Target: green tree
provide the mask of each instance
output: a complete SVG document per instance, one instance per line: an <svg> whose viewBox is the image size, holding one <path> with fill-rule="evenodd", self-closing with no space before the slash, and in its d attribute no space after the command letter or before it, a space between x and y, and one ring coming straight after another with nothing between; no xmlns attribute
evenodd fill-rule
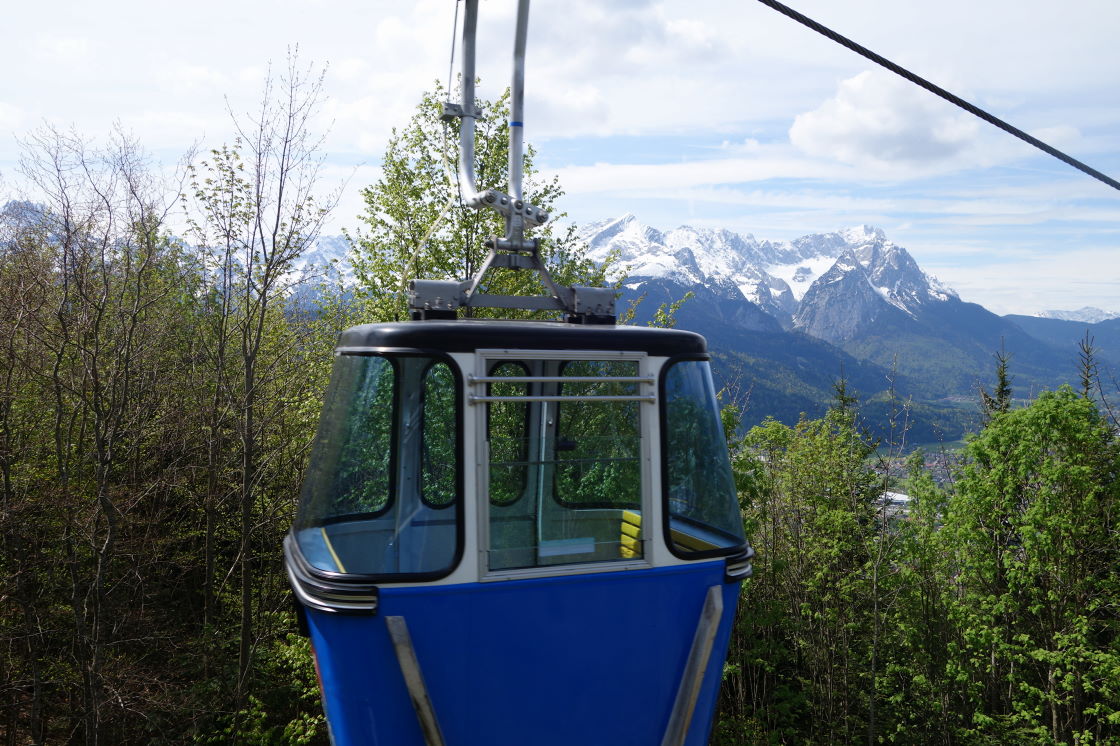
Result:
<svg viewBox="0 0 1120 746"><path fill-rule="evenodd" d="M945 517L946 547L954 562L951 572L958 586L950 608L961 646L949 663L949 672L964 696L964 731L972 737L1003 742L1098 743L1120 738L1120 620L1115 612L1120 595L1120 546L1117 542L1117 510L1120 497L1120 453L1114 435L1091 400L1067 387L1043 394L1026 408L999 412L967 447L969 458Z"/></svg>
<svg viewBox="0 0 1120 746"><path fill-rule="evenodd" d="M735 728L745 728L751 741L826 743L866 739L873 682L870 669L875 594L888 595L888 579L874 577L883 483L869 463L875 447L858 429L853 398L842 383L837 389L837 404L820 420L803 419L793 428L771 420L751 430L735 460L740 485L747 487L744 507L745 527L756 550L755 575L744 587L741 612L730 657L725 710ZM727 743L742 743L741 735L729 735Z"/></svg>
<svg viewBox="0 0 1120 746"><path fill-rule="evenodd" d="M263 707L264 691L285 686L271 677L279 668L269 660L291 625L287 586L279 563L282 535L290 524L330 357L324 341L335 322L301 309L302 277L294 270L301 255L314 242L336 198L320 194L318 185L321 160L312 124L322 97L322 73L300 65L293 54L278 82L269 74L258 111L247 117L232 145L221 146L191 171L190 237L199 252L201 278L195 305L199 331L192 401L204 439L205 479L196 484L204 507L204 624L215 633L215 649L200 651L207 662L220 650L216 666L229 659L227 641L234 643L235 671L212 672L222 693L214 720L231 728L257 728L256 717L263 711L269 727L282 720L283 706ZM236 578L236 594L228 581Z"/></svg>
<svg viewBox="0 0 1120 746"><path fill-rule="evenodd" d="M491 210L477 210L460 204L455 175L458 156L458 121L441 122L443 90L437 85L435 90L424 95L411 121L401 130L394 129L384 155L380 180L362 191L366 210L359 216L362 226L351 238L351 258L358 281L355 290L366 320L402 320L408 318L405 292L410 279L468 280L482 265L489 251L482 246L486 237L505 235L502 217ZM602 285L607 270L586 259L586 248L577 241L574 226L557 230L557 202L563 193L557 179L541 179L533 168L534 148L526 146L524 192L526 200L552 214L552 221L528 233L542 240L542 256L558 284ZM508 167L508 93L496 101L477 100L480 115L476 121L476 173L479 189L505 189ZM544 291L535 272L496 270L489 272L484 287L490 292L513 294L539 294Z"/></svg>
<svg viewBox="0 0 1120 746"><path fill-rule="evenodd" d="M908 499L904 515L892 524L899 545L891 557L896 564L895 599L886 618L883 664L878 693L883 705L881 735L890 742L953 743L957 733L958 699L954 697L954 684L948 678L946 667L951 648L956 645L956 634L948 613L953 581L941 529L948 494L934 482L921 453L915 452L908 460L908 478L904 484Z"/></svg>
<svg viewBox="0 0 1120 746"><path fill-rule="evenodd" d="M1006 412L1010 409L1012 401L1012 389L1011 384L1012 380L1009 372L1010 356L1002 347L1000 351L995 355L997 363L996 370L996 385L993 393L989 393L982 385L980 389L981 397L985 421L988 421L997 414Z"/></svg>
<svg viewBox="0 0 1120 746"><path fill-rule="evenodd" d="M19 619L28 650L0 668L28 678L6 682L16 694L18 719L8 733L27 732L34 743L50 740L52 731L69 731L76 743L121 743L136 739L138 715L158 723L160 696L145 699L136 683L143 679L153 692L167 683L169 671L152 669L153 650L164 646L168 637L152 620L166 621L153 569L179 523L169 484L175 456L171 401L166 383L179 361L171 348L183 321L181 294L190 272L181 247L168 236L162 221L175 196L156 180L139 146L120 131L99 147L77 135L45 127L25 141L24 173L38 189L41 203L6 211L1 295L8 299L9 337L0 370L7 370L3 394L4 502L0 575L17 578L14 596L19 615L12 618L0 604L0 625Z"/></svg>

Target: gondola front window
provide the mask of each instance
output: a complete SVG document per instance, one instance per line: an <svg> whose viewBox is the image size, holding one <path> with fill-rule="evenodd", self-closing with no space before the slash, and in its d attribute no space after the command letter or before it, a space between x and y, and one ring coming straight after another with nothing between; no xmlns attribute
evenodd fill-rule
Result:
<svg viewBox="0 0 1120 746"><path fill-rule="evenodd" d="M662 386L662 410L664 459L663 468L666 503L666 538L673 552L682 557L712 556L730 553L744 547L746 543L728 451L708 362L703 360L684 360L672 364L664 374Z"/></svg>
<svg viewBox="0 0 1120 746"><path fill-rule="evenodd" d="M341 355L336 359L306 477L295 527L298 544L305 559L315 568L327 572L403 579L439 576L451 570L458 553L460 501L459 395L457 375L448 361L426 356Z"/></svg>

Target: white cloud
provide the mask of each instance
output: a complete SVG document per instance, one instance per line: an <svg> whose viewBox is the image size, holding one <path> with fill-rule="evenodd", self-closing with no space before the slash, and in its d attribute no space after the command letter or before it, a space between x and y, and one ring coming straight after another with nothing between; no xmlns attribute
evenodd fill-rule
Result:
<svg viewBox="0 0 1120 746"><path fill-rule="evenodd" d="M677 219L705 222L779 238L863 222L874 223L919 247L955 247L963 264L974 246L1006 256L1025 234L1083 234L1117 218L1113 193L1022 144L885 72L859 78L868 62L757 3L573 0L534 4L530 21L527 79L527 137L539 148L541 163L572 163L558 172L569 195L596 216L617 206L653 222ZM65 0L59 3L14 3L5 15L10 28L31 30L0 49L0 66L17 72L0 101L0 164L10 179L17 149L11 136L44 119L98 137L118 120L169 162L200 137L219 144L233 134L225 103L238 113L256 110L267 61L280 70L288 47L299 44L301 60L330 63L321 128L334 121L324 148L334 163L379 162L390 128L407 124L422 93L447 74L454 0L275 0L271 3L200 0L188 6L112 0L96 4ZM985 0L982 13L974 0L945 0L936 6L892 0L801 0L797 9L1103 170L1120 171L1117 105L1104 93L1120 87L1119 3L1112 0L1078 0L1063 5L1032 0ZM486 0L479 17L479 94L492 99L509 84L514 0ZM361 170L351 182L336 222L354 226L360 190L374 174Z"/></svg>
<svg viewBox="0 0 1120 746"><path fill-rule="evenodd" d="M833 158L845 163L882 172L942 169L947 165L976 159L979 125L976 119L889 73L874 71L865 71L840 83L836 95L814 110L797 115L789 133L791 142L807 154L823 158Z"/></svg>
<svg viewBox="0 0 1120 746"><path fill-rule="evenodd" d="M61 34L39 34L34 38L33 49L36 56L42 60L48 60L54 63L71 63L78 62L87 57L90 50L90 43L88 39L82 36Z"/></svg>
<svg viewBox="0 0 1120 746"><path fill-rule="evenodd" d="M964 266L958 263L923 262L918 258L924 269L932 272L960 293L963 300L980 303L995 313L1032 314L1045 309L1072 309L1088 305L1111 310L1120 310L1120 271L1115 262L1115 247L1106 245L1083 250L1070 250L1029 257L1016 257L1014 261L1008 261L1006 256L994 256L989 251L986 262ZM1086 267L1094 269L1091 273L1086 273Z"/></svg>
<svg viewBox="0 0 1120 746"><path fill-rule="evenodd" d="M165 83L170 89L182 91L207 90L228 90L231 81L228 75L222 71L209 65L179 62L170 65L162 71L157 73L157 79Z"/></svg>
<svg viewBox="0 0 1120 746"><path fill-rule="evenodd" d="M358 216L365 210L365 204L360 191L365 187L373 184L383 175L380 166L365 165L351 166L336 164L325 164L320 173L319 184L323 194L339 190L339 200L324 226L323 235L339 235L345 229L352 231L359 226Z"/></svg>
<svg viewBox="0 0 1120 746"><path fill-rule="evenodd" d="M855 175L849 167L798 157L786 157L779 153L772 152L751 157L736 157L653 164L627 164L599 163L589 166L575 166L553 169L548 175L556 174L567 191L575 193L589 193L619 191L655 191L672 190L676 193L685 188L744 183L774 179L850 179Z"/></svg>

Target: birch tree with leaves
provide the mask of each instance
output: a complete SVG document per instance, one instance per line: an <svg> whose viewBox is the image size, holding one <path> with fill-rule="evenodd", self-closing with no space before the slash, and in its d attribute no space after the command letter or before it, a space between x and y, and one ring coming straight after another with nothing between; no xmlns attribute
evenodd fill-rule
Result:
<svg viewBox="0 0 1120 746"><path fill-rule="evenodd" d="M306 331L284 315L300 278L294 270L296 262L317 237L338 195L320 196L321 138L314 130L322 98L323 72L301 64L293 53L281 73L268 75L257 112L234 119L237 135L233 142L214 150L192 171L191 238L203 257L209 334L204 349L211 375L205 386L210 435L206 505L207 604L215 604L215 579L235 575L239 586L236 695L242 701L250 688L253 659L259 641L269 635L256 627L285 601L281 577L262 587L259 565L263 542L277 544L295 503L291 483L298 480L298 471L281 480L276 469L285 464L299 468L299 459L282 458L276 444L297 446L282 437L289 413L300 410L300 398L317 382L295 353L307 342ZM224 500L223 455L231 445L236 453L238 477L232 488L232 510L236 517L236 553L229 568L220 568L215 552L215 527L220 521Z"/></svg>

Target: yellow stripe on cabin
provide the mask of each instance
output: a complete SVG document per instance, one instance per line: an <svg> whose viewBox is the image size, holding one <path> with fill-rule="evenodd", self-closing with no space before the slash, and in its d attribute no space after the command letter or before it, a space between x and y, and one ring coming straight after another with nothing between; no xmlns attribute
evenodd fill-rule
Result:
<svg viewBox="0 0 1120 746"><path fill-rule="evenodd" d="M346 570L342 562L336 552L324 527L321 527L321 533L325 544L340 573L345 573Z"/></svg>
<svg viewBox="0 0 1120 746"><path fill-rule="evenodd" d="M703 551L720 548L715 544L698 537L688 534L676 529L671 529L671 535L674 543L683 548L693 551Z"/></svg>

